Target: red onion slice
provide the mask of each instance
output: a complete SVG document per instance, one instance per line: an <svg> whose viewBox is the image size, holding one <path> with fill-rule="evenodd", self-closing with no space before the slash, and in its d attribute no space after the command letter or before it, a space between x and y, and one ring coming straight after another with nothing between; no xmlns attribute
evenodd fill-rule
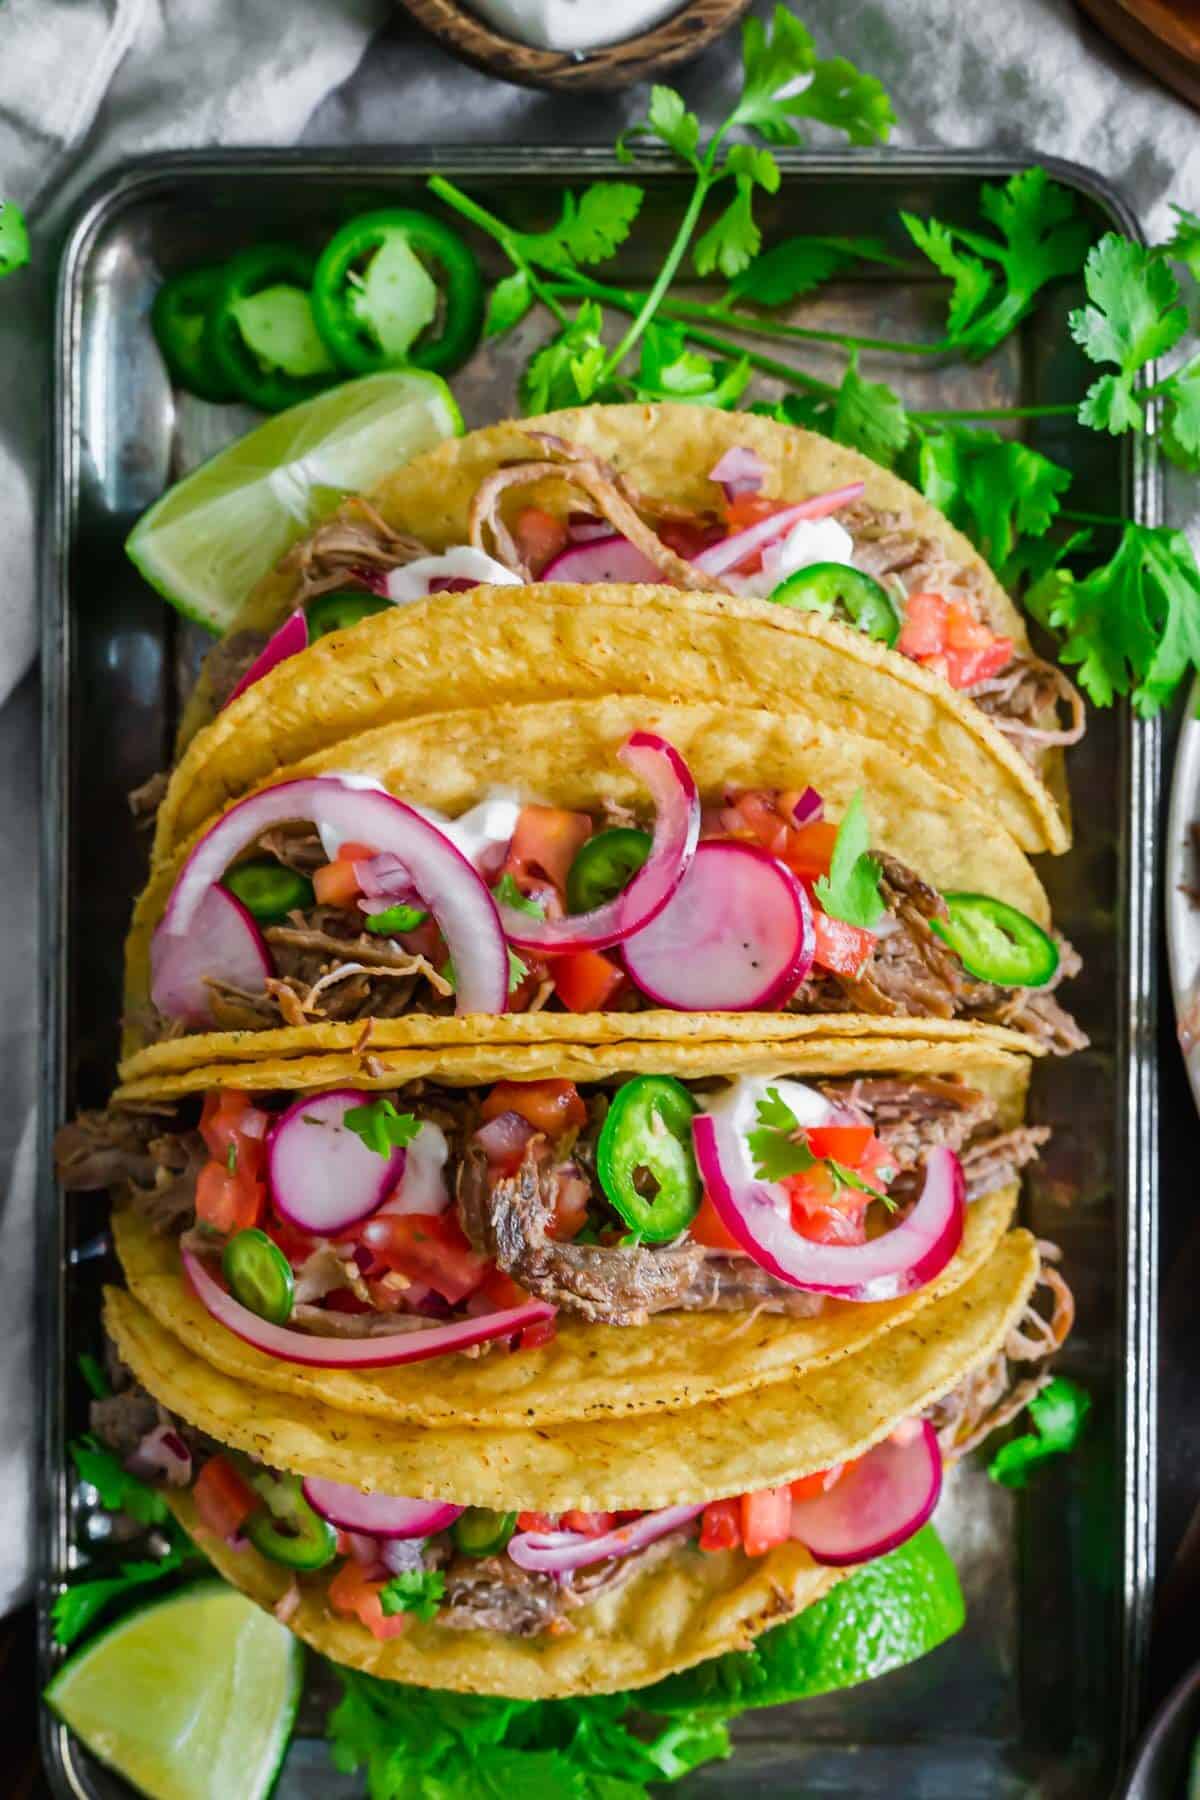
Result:
<svg viewBox="0 0 1200 1800"><path fill-rule="evenodd" d="M241 1304L211 1275L195 1252L185 1249L181 1253L186 1276L198 1299L215 1319L234 1334L268 1356L306 1366L336 1368L358 1368L394 1366L464 1350L476 1344L511 1335L554 1316L556 1309L546 1302L531 1300L523 1305L426 1329L407 1330L372 1338L342 1340L313 1336L263 1320Z"/></svg>
<svg viewBox="0 0 1200 1800"><path fill-rule="evenodd" d="M165 916L154 932L150 946L151 998L156 1009L166 1018L179 1019L191 1026L207 1026L214 1023L206 978L218 978L254 994L261 991L274 966L260 929L243 903L225 888L213 884L201 896L184 934L164 930Z"/></svg>
<svg viewBox="0 0 1200 1800"><path fill-rule="evenodd" d="M190 1449L173 1426L160 1423L143 1437L124 1465L129 1472L144 1480L163 1479L170 1485L181 1487L188 1485L192 1478L193 1461Z"/></svg>
<svg viewBox="0 0 1200 1800"><path fill-rule="evenodd" d="M155 935L164 955L167 939L186 945L207 895L214 890L230 863L272 826L304 819L328 828L338 841L350 840L373 845L378 853L391 852L403 864L443 933L456 971L458 1014L506 1012L510 963L493 897L475 870L440 829L374 783L360 785L351 777L321 776L289 781L261 791L233 806L196 844L183 866ZM203 974L230 979L227 967L220 963L203 967ZM156 993L155 1004L164 1009Z"/></svg>
<svg viewBox="0 0 1200 1800"><path fill-rule="evenodd" d="M811 785L806 787L792 807L794 824L801 826L820 821L823 817L823 798Z"/></svg>
<svg viewBox="0 0 1200 1800"><path fill-rule="evenodd" d="M652 793L657 811L652 844L646 862L621 893L592 912L554 919L534 917L503 905L498 911L506 935L517 947L546 952L601 949L622 941L644 928L667 904L695 855L700 825L700 805L694 779L679 753L658 734L635 731L616 754Z"/></svg>
<svg viewBox="0 0 1200 1800"><path fill-rule="evenodd" d="M446 1529L460 1516L465 1508L450 1503L425 1501L413 1498L364 1493L353 1486L310 1476L302 1481L303 1496L317 1513L335 1526L348 1532L368 1535L378 1540L406 1539L429 1536Z"/></svg>
<svg viewBox="0 0 1200 1800"><path fill-rule="evenodd" d="M377 1153L343 1123L346 1112L371 1103L372 1095L361 1090L341 1089L297 1099L275 1122L268 1146L268 1182L275 1206L280 1215L306 1232L320 1236L333 1236L374 1213L400 1181L405 1169L405 1150L395 1147L386 1157Z"/></svg>
<svg viewBox="0 0 1200 1800"><path fill-rule="evenodd" d="M704 573L716 577L734 568L754 551L764 548L786 534L798 521L825 517L858 498L864 489L864 482L855 482L786 508L704 550L693 559L693 566Z"/></svg>
<svg viewBox="0 0 1200 1800"><path fill-rule="evenodd" d="M727 500L743 493L754 493L761 490L765 476L765 465L757 452L746 446L734 446L727 450L709 472L709 479L723 488Z"/></svg>
<svg viewBox="0 0 1200 1800"><path fill-rule="evenodd" d="M792 1537L803 1544L818 1563L835 1567L866 1562L893 1550L917 1532L933 1513L942 1489L942 1465L936 1434L929 1422L922 1420L916 1432L901 1431L875 1446L836 1482L827 1493L792 1503Z"/></svg>
<svg viewBox="0 0 1200 1800"><path fill-rule="evenodd" d="M581 542L576 542L551 560L538 578L543 582L572 582L581 584L612 583L649 583L661 585L665 579L662 570L631 542L618 534L607 534Z"/></svg>
<svg viewBox="0 0 1200 1800"><path fill-rule="evenodd" d="M302 608L297 608L276 631L260 653L237 683L224 704L228 706L246 690L267 674L279 663L300 652L308 646L309 636L307 617Z"/></svg>
<svg viewBox="0 0 1200 1800"><path fill-rule="evenodd" d="M757 1178L747 1136L758 1128L757 1103L769 1084L764 1080L735 1082L708 1110L693 1119L693 1140L701 1177L726 1228L759 1265L786 1284L849 1301L876 1302L895 1298L923 1287L943 1269L961 1243L965 1216L965 1185L959 1158L947 1148L937 1147L928 1153L921 1196L903 1222L861 1245L815 1244L791 1226L788 1196L781 1185Z"/></svg>
<svg viewBox="0 0 1200 1800"><path fill-rule="evenodd" d="M809 973L816 945L810 897L798 879L764 849L744 842L701 841L687 871L664 909L621 947L626 968L637 987L658 1005L686 1011L742 1011L772 1007L790 996Z"/></svg>
<svg viewBox="0 0 1200 1800"><path fill-rule="evenodd" d="M704 1503L677 1506L649 1513L598 1537L567 1531L521 1533L513 1537L508 1544L508 1555L520 1567L529 1571L561 1574L602 1561L633 1554L692 1520L704 1511Z"/></svg>

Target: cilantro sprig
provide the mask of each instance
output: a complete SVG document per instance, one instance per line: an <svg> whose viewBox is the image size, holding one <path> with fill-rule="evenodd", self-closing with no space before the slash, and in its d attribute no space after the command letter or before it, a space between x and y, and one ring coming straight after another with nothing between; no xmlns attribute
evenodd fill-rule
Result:
<svg viewBox="0 0 1200 1800"><path fill-rule="evenodd" d="M406 1147L417 1135L421 1127L415 1115L408 1113L399 1113L392 1101L384 1095L373 1101L347 1110L343 1116L344 1126L358 1136L367 1148L381 1156L390 1156L393 1149Z"/></svg>
<svg viewBox="0 0 1200 1800"><path fill-rule="evenodd" d="M445 1579L441 1570L427 1569L403 1570L391 1578L380 1590L381 1609L386 1617L406 1613L424 1621L432 1620L437 1614L445 1589Z"/></svg>
<svg viewBox="0 0 1200 1800"><path fill-rule="evenodd" d="M815 885L816 896L826 914L860 928L871 929L885 913L886 906L880 892L880 864L870 853L870 827L861 790L856 792L847 808L837 832L828 876L820 876Z"/></svg>
<svg viewBox="0 0 1200 1800"><path fill-rule="evenodd" d="M30 257L30 243L26 222L22 213L15 203L0 198L0 278L12 274L29 263Z"/></svg>
<svg viewBox="0 0 1200 1800"><path fill-rule="evenodd" d="M1055 1377L1030 1403L1028 1408L1035 1430L1017 1437L1001 1447L988 1466L989 1477L1002 1486L1025 1488L1031 1473L1038 1464L1053 1456L1071 1451L1080 1439L1092 1402L1086 1391L1067 1378Z"/></svg>
<svg viewBox="0 0 1200 1800"><path fill-rule="evenodd" d="M835 1191L848 1188L888 1203L885 1193L834 1158L819 1158L810 1148L796 1115L781 1097L777 1088L772 1086L756 1104L759 1126L747 1136L757 1178L777 1182L822 1166L832 1177Z"/></svg>

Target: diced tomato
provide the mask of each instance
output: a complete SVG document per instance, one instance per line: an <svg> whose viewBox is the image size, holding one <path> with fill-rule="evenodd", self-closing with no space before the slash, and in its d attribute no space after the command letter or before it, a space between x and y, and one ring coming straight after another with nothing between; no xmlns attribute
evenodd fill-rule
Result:
<svg viewBox="0 0 1200 1800"><path fill-rule="evenodd" d="M519 1531L542 1533L558 1530L558 1516L536 1511L519 1511L517 1515L517 1527Z"/></svg>
<svg viewBox="0 0 1200 1800"><path fill-rule="evenodd" d="M882 1193L886 1192L897 1172L896 1153L882 1140L872 1134L871 1140L860 1156L857 1165L857 1172L861 1178Z"/></svg>
<svg viewBox="0 0 1200 1800"><path fill-rule="evenodd" d="M705 1507L702 1517L699 1545L701 1550L711 1552L738 1548L742 1542L741 1503L736 1498L722 1500L711 1503Z"/></svg>
<svg viewBox="0 0 1200 1800"><path fill-rule="evenodd" d="M828 872L838 827L830 821L817 820L805 825L796 824L792 810L796 792L780 793L769 790L746 790L729 799L720 812L726 835L748 838L761 845L783 861L800 877L810 882Z"/></svg>
<svg viewBox="0 0 1200 1800"><path fill-rule="evenodd" d="M344 1563L330 1582L327 1591L328 1602L334 1611L343 1616L357 1617L376 1639L383 1641L401 1635L409 1623L408 1615L403 1612L388 1616L383 1613L380 1595L385 1584L384 1580L368 1578L362 1566L352 1558Z"/></svg>
<svg viewBox="0 0 1200 1800"><path fill-rule="evenodd" d="M531 506L525 508L518 514L513 527L513 534L522 559L536 577L550 561L564 550L570 538L567 522L538 507Z"/></svg>
<svg viewBox="0 0 1200 1800"><path fill-rule="evenodd" d="M742 531L782 510L791 503L777 498L772 498L758 492L742 492L726 500L725 509L726 520L732 532Z"/></svg>
<svg viewBox="0 0 1200 1800"><path fill-rule="evenodd" d="M508 1111L517 1112L539 1131L552 1138L563 1135L569 1129L583 1127L587 1118L586 1106L573 1082L558 1079L530 1082L504 1081L497 1084L482 1103L481 1116L486 1122Z"/></svg>
<svg viewBox="0 0 1200 1800"><path fill-rule="evenodd" d="M945 651L946 677L955 689L966 689L999 673L1012 661L1015 648L1013 640L1005 637L995 637L987 646L972 650L956 650L949 648Z"/></svg>
<svg viewBox="0 0 1200 1800"><path fill-rule="evenodd" d="M869 1199L856 1190L839 1186L827 1165L818 1163L808 1170L785 1178L782 1184L789 1196L791 1223L796 1232L810 1241L821 1243L858 1244L865 1240L864 1214Z"/></svg>
<svg viewBox="0 0 1200 1800"><path fill-rule="evenodd" d="M315 898L319 904L347 908L359 897L361 890L353 860L340 858L315 870L312 877Z"/></svg>
<svg viewBox="0 0 1200 1800"><path fill-rule="evenodd" d="M529 1298L528 1292L495 1264L488 1266L481 1281L479 1291L490 1301L497 1310L507 1310L523 1305Z"/></svg>
<svg viewBox="0 0 1200 1800"><path fill-rule="evenodd" d="M701 1246L716 1250L739 1251L744 1248L729 1232L709 1195L705 1192L699 1208L688 1229L692 1239Z"/></svg>
<svg viewBox="0 0 1200 1800"><path fill-rule="evenodd" d="M565 887L568 872L578 850L592 834L592 822L587 815L554 807L527 805L522 808L503 868L520 882L522 877L541 877L549 879L560 893Z"/></svg>
<svg viewBox="0 0 1200 1800"><path fill-rule="evenodd" d="M935 670L957 689L967 688L1000 672L1012 659L1015 647L1013 639L993 633L988 626L973 617L968 609L934 593L920 592L911 595L906 603L905 618L897 646L901 653Z"/></svg>
<svg viewBox="0 0 1200 1800"><path fill-rule="evenodd" d="M807 1144L813 1155L821 1159L833 1159L849 1168L856 1168L873 1136L870 1125L830 1125L822 1127L811 1127L805 1133Z"/></svg>
<svg viewBox="0 0 1200 1800"><path fill-rule="evenodd" d="M320 1240L289 1222L272 1214L260 1221L261 1227L283 1253L293 1268L299 1268L318 1247Z"/></svg>
<svg viewBox="0 0 1200 1800"><path fill-rule="evenodd" d="M587 1223L591 1188L586 1178L580 1174L561 1170L557 1176L554 1214L546 1229L546 1235L556 1242L571 1242Z"/></svg>
<svg viewBox="0 0 1200 1800"><path fill-rule="evenodd" d="M556 1336L556 1320L552 1317L525 1327L518 1335L516 1347L518 1351L533 1350L542 1347L554 1340Z"/></svg>
<svg viewBox="0 0 1200 1800"><path fill-rule="evenodd" d="M663 521L657 525L657 534L661 540L685 560L691 561L703 550L722 540L725 534L720 527L705 526L701 521Z"/></svg>
<svg viewBox="0 0 1200 1800"><path fill-rule="evenodd" d="M741 1495L741 1523L743 1546L748 1556L759 1556L789 1539L791 1526L791 1494L789 1486L777 1487Z"/></svg>
<svg viewBox="0 0 1200 1800"><path fill-rule="evenodd" d="M222 1234L228 1234L257 1225L266 1206L266 1187L245 1159L240 1159L232 1171L225 1162L210 1161L200 1172L196 1184L195 1203L197 1219Z"/></svg>
<svg viewBox="0 0 1200 1800"><path fill-rule="evenodd" d="M814 938L814 961L817 966L841 975L857 978L868 964L874 952L876 940L871 932L830 916L814 904L813 908Z"/></svg>
<svg viewBox="0 0 1200 1800"><path fill-rule="evenodd" d="M783 859L795 874L813 880L828 873L837 836L837 826L830 821L818 820L803 826L796 826L790 831L788 843Z"/></svg>
<svg viewBox="0 0 1200 1800"><path fill-rule="evenodd" d="M945 646L946 620L950 604L936 593L920 591L910 595L905 604L903 625L896 646L900 653L916 660L941 653Z"/></svg>
<svg viewBox="0 0 1200 1800"><path fill-rule="evenodd" d="M613 1512L593 1512L570 1510L563 1514L561 1520L562 1528L592 1537L603 1536L614 1528L617 1515Z"/></svg>
<svg viewBox="0 0 1200 1800"><path fill-rule="evenodd" d="M575 1013L602 1012L624 979L623 971L605 955L592 949L572 954L555 957L549 962L549 970L556 992L566 1008Z"/></svg>
<svg viewBox="0 0 1200 1800"><path fill-rule="evenodd" d="M479 1287L488 1263L472 1249L453 1211L441 1214L413 1213L406 1214L378 1213L361 1227L360 1237L381 1263L412 1280L426 1283L453 1306Z"/></svg>
<svg viewBox="0 0 1200 1800"><path fill-rule="evenodd" d="M222 1540L231 1537L258 1508L259 1502L255 1493L228 1458L216 1454L205 1463L194 1483L192 1493L202 1523Z"/></svg>
<svg viewBox="0 0 1200 1800"><path fill-rule="evenodd" d="M838 1463L826 1470L818 1471L794 1481L789 1485L792 1499L799 1501L816 1498L829 1491L836 1483L846 1468L854 1465Z"/></svg>
<svg viewBox="0 0 1200 1800"><path fill-rule="evenodd" d="M270 1115L254 1105L246 1094L232 1089L212 1089L206 1094L199 1127L204 1142L214 1160L225 1162L230 1160L230 1146L236 1144L239 1158L247 1154L255 1171L261 1166L265 1136L270 1124Z"/></svg>
<svg viewBox="0 0 1200 1800"><path fill-rule="evenodd" d="M340 845L333 860L339 861L360 862L370 861L378 853L374 847L348 839Z"/></svg>

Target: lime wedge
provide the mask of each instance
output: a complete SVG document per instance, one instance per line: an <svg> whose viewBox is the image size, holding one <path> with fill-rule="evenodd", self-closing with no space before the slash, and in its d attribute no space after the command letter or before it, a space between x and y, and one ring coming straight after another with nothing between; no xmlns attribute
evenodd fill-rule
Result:
<svg viewBox="0 0 1200 1800"><path fill-rule="evenodd" d="M140 520L126 542L127 553L141 573L179 612L218 633L229 629L252 587L299 537L350 493L363 491L389 471L464 430L461 414L445 381L426 371L400 369L344 383L272 418L219 453L169 490Z"/></svg>
<svg viewBox="0 0 1200 1800"><path fill-rule="evenodd" d="M45 1691L48 1705L90 1750L152 1800L257 1800L269 1793L285 1753L295 1717L303 1675L303 1648L286 1628L230 1586L206 1580L141 1609L118 1622L67 1662Z"/></svg>

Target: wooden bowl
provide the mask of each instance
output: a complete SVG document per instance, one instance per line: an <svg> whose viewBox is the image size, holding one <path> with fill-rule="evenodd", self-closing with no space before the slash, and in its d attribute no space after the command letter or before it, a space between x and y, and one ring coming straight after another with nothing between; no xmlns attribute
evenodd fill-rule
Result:
<svg viewBox="0 0 1200 1800"><path fill-rule="evenodd" d="M422 27L456 55L486 73L520 85L574 91L612 91L659 74L697 55L732 25L748 8L749 0L690 0L676 13L653 28L623 42L588 51L562 52L534 48L500 34L458 0L401 0L407 11Z"/></svg>

